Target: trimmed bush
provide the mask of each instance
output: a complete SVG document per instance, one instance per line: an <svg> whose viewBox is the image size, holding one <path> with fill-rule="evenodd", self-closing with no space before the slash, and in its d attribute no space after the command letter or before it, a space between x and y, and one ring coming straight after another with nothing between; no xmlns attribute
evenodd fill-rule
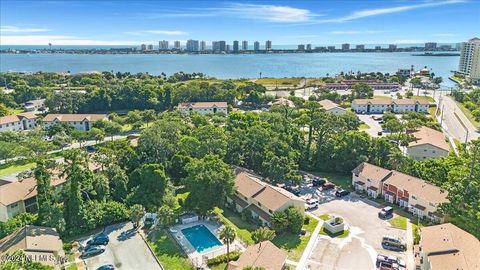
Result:
<svg viewBox="0 0 480 270"><path fill-rule="evenodd" d="M207 263L209 267L212 266L227 262L227 254L225 254L208 260ZM229 257L230 261L234 261L238 259L241 254L239 251L232 251L231 253L230 251Z"/></svg>

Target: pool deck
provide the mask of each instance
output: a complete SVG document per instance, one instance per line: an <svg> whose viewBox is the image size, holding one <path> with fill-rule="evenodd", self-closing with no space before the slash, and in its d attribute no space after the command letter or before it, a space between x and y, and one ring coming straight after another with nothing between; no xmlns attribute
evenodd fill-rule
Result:
<svg viewBox="0 0 480 270"><path fill-rule="evenodd" d="M203 225L216 237L221 241L218 236L223 226L217 222L204 220L200 220L186 224L178 224L169 228L170 233L182 248L194 266L202 266L206 265L206 260L211 259L216 257L227 253L226 245L223 245L204 252L200 253L194 248L182 232L183 229L189 228L198 225ZM245 249L236 239L233 244L230 245L230 251L237 250L243 251Z"/></svg>

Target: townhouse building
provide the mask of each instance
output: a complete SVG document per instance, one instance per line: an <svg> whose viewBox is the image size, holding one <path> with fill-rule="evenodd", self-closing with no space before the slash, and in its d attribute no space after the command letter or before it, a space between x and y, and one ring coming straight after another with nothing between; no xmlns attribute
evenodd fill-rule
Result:
<svg viewBox="0 0 480 270"><path fill-rule="evenodd" d="M364 113L369 114L371 113L382 114L388 111L395 113L405 113L412 112L427 113L429 108L430 104L427 100L423 99L354 99L351 104L351 108L357 113Z"/></svg>
<svg viewBox="0 0 480 270"><path fill-rule="evenodd" d="M396 204L420 218L425 218L435 222L443 222L445 217L437 211L440 204L448 202L448 193L442 190L438 187L423 180L394 170L389 170L364 162L352 170L352 184L355 190L365 192L368 196L376 198L381 198L390 203Z"/></svg>
<svg viewBox="0 0 480 270"><path fill-rule="evenodd" d="M7 131L21 131L34 129L37 125L36 119L37 119L35 113L31 112L27 112L18 114L14 115L11 115L0 117L0 132Z"/></svg>
<svg viewBox="0 0 480 270"><path fill-rule="evenodd" d="M251 213L253 218L258 220L263 226L271 226L270 219L275 212L283 211L291 207L294 207L304 212L304 200L285 190L279 187L276 187L260 180L257 176L242 171L237 174L235 178L235 188L234 195L227 198L227 202L235 208L237 212L242 212L248 209Z"/></svg>
<svg viewBox="0 0 480 270"><path fill-rule="evenodd" d="M240 270L248 268L246 267L251 267L255 269L282 270L286 263L287 257L287 253L274 245L272 242L267 240L248 247L246 249L240 256L236 261L230 261L227 266L226 270Z"/></svg>
<svg viewBox="0 0 480 270"><path fill-rule="evenodd" d="M58 123L65 123L70 125L74 127L75 129L83 131L89 131L92 127L93 123L97 121L104 120L108 120L108 115L104 114L48 114L43 118L44 127L47 128Z"/></svg>
<svg viewBox="0 0 480 270"><path fill-rule="evenodd" d="M405 151L406 155L412 158L420 161L432 158L438 158L442 157L447 156L450 150L450 146L442 132L434 130L430 128L426 127L421 127L415 131L411 134L416 139L409 143Z"/></svg>
<svg viewBox="0 0 480 270"><path fill-rule="evenodd" d="M346 113L346 110L339 105L327 99L325 99L320 101L319 102L320 106L328 113L339 115Z"/></svg>
<svg viewBox="0 0 480 270"><path fill-rule="evenodd" d="M179 103L176 109L182 112L190 114L191 113L196 112L200 114L215 113L221 113L228 114L228 106L227 102L193 102L189 103Z"/></svg>

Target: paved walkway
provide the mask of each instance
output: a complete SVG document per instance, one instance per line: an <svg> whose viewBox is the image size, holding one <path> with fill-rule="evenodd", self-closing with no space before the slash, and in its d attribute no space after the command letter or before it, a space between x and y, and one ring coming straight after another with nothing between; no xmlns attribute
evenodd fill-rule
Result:
<svg viewBox="0 0 480 270"><path fill-rule="evenodd" d="M412 225L409 219L407 219L407 234L406 238L407 242L407 252L406 250L407 256L407 269L414 269L414 263L413 244L414 244L412 230L413 230Z"/></svg>
<svg viewBox="0 0 480 270"><path fill-rule="evenodd" d="M322 220L316 216L308 212L306 214L310 217L315 219L319 221L319 222L313 232L305 249L299 262L296 267L297 270L301 270L305 269L305 265L311 253L315 246L316 241L318 237L321 228L322 228L323 224L323 220Z"/></svg>

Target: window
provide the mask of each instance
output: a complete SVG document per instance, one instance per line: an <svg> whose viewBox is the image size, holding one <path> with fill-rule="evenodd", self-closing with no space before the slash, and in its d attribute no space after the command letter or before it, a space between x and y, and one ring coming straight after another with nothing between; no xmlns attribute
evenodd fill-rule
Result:
<svg viewBox="0 0 480 270"><path fill-rule="evenodd" d="M10 208L13 209L18 207L18 202L12 204L11 203Z"/></svg>
<svg viewBox="0 0 480 270"><path fill-rule="evenodd" d="M268 210L270 214L273 214L273 211L269 209L270 210Z"/></svg>
<svg viewBox="0 0 480 270"><path fill-rule="evenodd" d="M262 206L260 202L257 202L258 206Z"/></svg>
<svg viewBox="0 0 480 270"><path fill-rule="evenodd" d="M416 197L412 195L412 197L411 195L412 199L416 199L414 200L418 199Z"/></svg>
<svg viewBox="0 0 480 270"><path fill-rule="evenodd" d="M367 182L371 182L371 179L367 179Z"/></svg>
<svg viewBox="0 0 480 270"><path fill-rule="evenodd" d="M430 202L429 205L433 207L437 207L436 206L435 204Z"/></svg>

